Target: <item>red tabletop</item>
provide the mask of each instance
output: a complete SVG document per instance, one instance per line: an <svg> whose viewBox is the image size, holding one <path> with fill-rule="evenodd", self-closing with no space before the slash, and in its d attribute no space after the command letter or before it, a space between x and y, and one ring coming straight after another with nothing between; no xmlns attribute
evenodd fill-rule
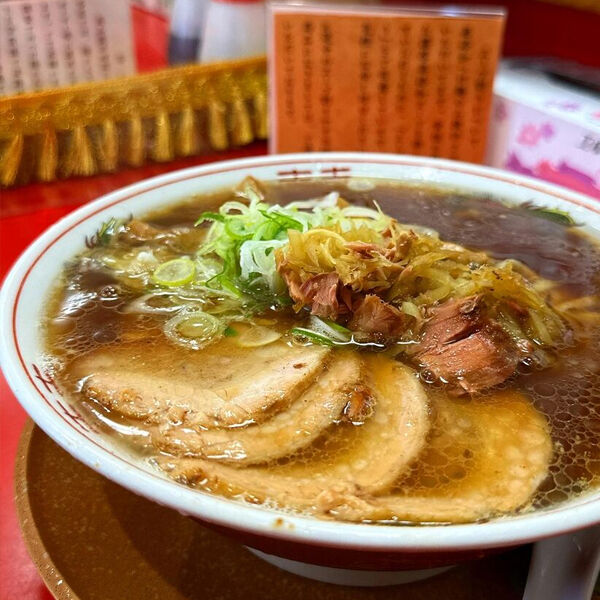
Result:
<svg viewBox="0 0 600 600"><path fill-rule="evenodd" d="M75 179L49 184L36 184L8 190L0 190L0 281L4 277L21 252L39 235L53 223L79 206L115 189L164 172L213 161L266 153L266 144L257 143L244 148L229 152L183 160L163 165L153 165L112 175ZM4 377L0 372L0 600L51 600L52 596L47 590L28 555L18 526L14 503L13 470L19 436L27 416L8 387Z"/></svg>

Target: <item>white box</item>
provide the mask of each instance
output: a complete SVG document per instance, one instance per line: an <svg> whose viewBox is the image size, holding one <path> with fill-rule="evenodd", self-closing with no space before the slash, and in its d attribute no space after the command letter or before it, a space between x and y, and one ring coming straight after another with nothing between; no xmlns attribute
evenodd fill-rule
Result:
<svg viewBox="0 0 600 600"><path fill-rule="evenodd" d="M487 164L543 179L600 199L600 96L563 83L558 83L548 75L531 69L502 64L495 81L494 100L486 159Z"/></svg>

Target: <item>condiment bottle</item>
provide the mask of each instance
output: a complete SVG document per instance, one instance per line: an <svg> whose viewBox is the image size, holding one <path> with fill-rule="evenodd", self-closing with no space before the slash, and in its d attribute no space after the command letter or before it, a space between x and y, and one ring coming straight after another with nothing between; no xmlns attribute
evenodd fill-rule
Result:
<svg viewBox="0 0 600 600"><path fill-rule="evenodd" d="M263 0L210 0L207 9L206 17L199 56L201 62L228 60L260 55L266 53L266 40L265 25L266 17L265 4Z"/></svg>
<svg viewBox="0 0 600 600"><path fill-rule="evenodd" d="M171 14L168 56L169 64L178 64L195 62L197 59L203 25L206 4L206 0L174 0Z"/></svg>

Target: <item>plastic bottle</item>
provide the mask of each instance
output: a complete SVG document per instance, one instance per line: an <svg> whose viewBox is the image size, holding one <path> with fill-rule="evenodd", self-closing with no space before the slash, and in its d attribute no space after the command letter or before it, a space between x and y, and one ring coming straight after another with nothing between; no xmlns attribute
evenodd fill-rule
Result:
<svg viewBox="0 0 600 600"><path fill-rule="evenodd" d="M195 62L197 59L204 19L207 0L174 0L171 16L168 54L169 64L178 64Z"/></svg>
<svg viewBox="0 0 600 600"><path fill-rule="evenodd" d="M207 9L199 57L200 61L207 62L236 59L260 55L266 53L266 15L265 4L263 0L210 0Z"/></svg>

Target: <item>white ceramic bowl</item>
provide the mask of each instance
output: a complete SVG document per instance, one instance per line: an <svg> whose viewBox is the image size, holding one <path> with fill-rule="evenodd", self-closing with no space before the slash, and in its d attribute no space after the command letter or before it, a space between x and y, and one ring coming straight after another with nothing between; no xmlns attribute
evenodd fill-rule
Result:
<svg viewBox="0 0 600 600"><path fill-rule="evenodd" d="M84 241L110 216L142 215L150 210L176 203L188 196L230 187L249 174L264 180L316 177L331 178L342 176L380 178L439 185L491 194L516 203L528 202L569 211L576 220L600 232L600 203L590 198L528 178L493 169L449 161L394 155L350 153L328 153L257 157L202 166L162 175L119 190L82 207L54 225L28 248L9 273L0 295L0 345L3 370L15 395L36 423L62 447L93 469L134 492L196 518L267 555L280 566L326 580L337 579L335 568L369 570L372 574L344 575L348 583L391 583L403 579L390 571L439 567L501 549L600 523L600 492L550 510L478 524L409 527L348 524L290 515L221 498L174 483L102 434L82 418L77 407L59 394L53 382L42 374L39 367L42 350L39 321L47 294L67 259L84 249ZM312 570L304 564L321 565Z"/></svg>

